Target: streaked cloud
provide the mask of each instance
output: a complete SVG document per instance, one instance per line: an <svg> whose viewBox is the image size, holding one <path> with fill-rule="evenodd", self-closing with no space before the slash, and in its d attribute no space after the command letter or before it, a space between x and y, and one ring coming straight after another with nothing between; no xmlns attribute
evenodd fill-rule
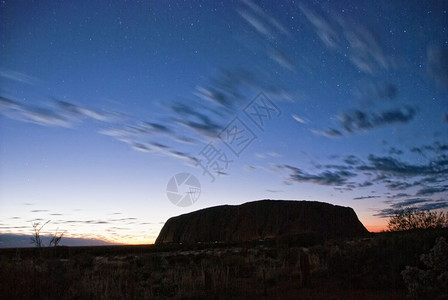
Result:
<svg viewBox="0 0 448 300"><path fill-rule="evenodd" d="M310 174L298 168L287 165L281 167L283 167L290 171L289 179L296 182L308 183L312 183L320 185L338 186L346 184L348 180L357 175L351 172L343 170L332 171L328 170L318 174Z"/></svg>
<svg viewBox="0 0 448 300"><path fill-rule="evenodd" d="M335 138L343 136L343 134L342 132L338 130L333 128L328 128L330 129L322 130L311 130L313 134L314 134L318 136L322 136L330 138Z"/></svg>
<svg viewBox="0 0 448 300"><path fill-rule="evenodd" d="M427 70L432 79L439 85L444 88L448 88L448 48L445 46L440 46L430 45L427 50Z"/></svg>
<svg viewBox="0 0 448 300"><path fill-rule="evenodd" d="M411 107L404 107L400 109L395 109L382 111L378 113L355 110L340 114L338 117L340 122L341 127L348 133L353 133L359 131L368 130L373 129L380 126L399 123L407 123L413 119L416 114L416 110Z"/></svg>
<svg viewBox="0 0 448 300"><path fill-rule="evenodd" d="M303 124L307 124L309 122L306 119L295 114L293 114L292 117L294 120L298 122Z"/></svg>
<svg viewBox="0 0 448 300"><path fill-rule="evenodd" d="M34 85L40 81L35 77L27 75L27 74L16 71L3 69L0 69L0 76L6 79L30 85Z"/></svg>
<svg viewBox="0 0 448 300"><path fill-rule="evenodd" d="M353 198L353 200L362 200L373 199L380 198L380 196L375 196L371 195L369 196L362 196Z"/></svg>
<svg viewBox="0 0 448 300"><path fill-rule="evenodd" d="M382 46L380 40L376 34L361 24L350 21L344 16L333 12L333 14L326 14L322 11L316 9L312 9L302 4L298 7L314 29L318 37L326 47L337 52L343 57L347 56L350 62L361 72L371 75L375 74L382 70L386 70L395 65L390 55L387 55Z"/></svg>

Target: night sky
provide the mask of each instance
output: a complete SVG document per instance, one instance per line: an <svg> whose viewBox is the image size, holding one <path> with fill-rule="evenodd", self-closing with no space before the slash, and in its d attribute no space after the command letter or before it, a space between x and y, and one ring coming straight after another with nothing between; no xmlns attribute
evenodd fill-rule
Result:
<svg viewBox="0 0 448 300"><path fill-rule="evenodd" d="M216 205L237 204L260 199L289 199L321 201L354 208L360 219L369 230L383 230L390 214L400 208L448 209L448 1L248 1L1 1L0 9L0 233L29 234L34 222L50 221L44 232L67 230L66 237L103 239L119 243L152 243L169 217ZM194 201L173 204L167 190L169 180L178 173L192 174L200 183L200 194L184 184L182 188Z"/></svg>

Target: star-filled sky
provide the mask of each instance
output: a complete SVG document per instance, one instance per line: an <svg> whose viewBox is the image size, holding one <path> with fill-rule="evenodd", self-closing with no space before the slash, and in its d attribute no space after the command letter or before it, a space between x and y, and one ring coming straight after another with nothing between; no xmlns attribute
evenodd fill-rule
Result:
<svg viewBox="0 0 448 300"><path fill-rule="evenodd" d="M237 204L260 199L289 199L322 201L354 208L363 224L370 230L383 230L390 213L405 207L446 210L448 205L448 5L446 1L244 1L1 1L0 9L0 234L30 234L33 222L52 221L45 226L45 232L66 231L66 237L101 239L118 243L152 243L169 217L215 205ZM172 204L173 194L167 193L167 183L178 173L189 173L200 181L200 192L184 184L177 191L192 201Z"/></svg>

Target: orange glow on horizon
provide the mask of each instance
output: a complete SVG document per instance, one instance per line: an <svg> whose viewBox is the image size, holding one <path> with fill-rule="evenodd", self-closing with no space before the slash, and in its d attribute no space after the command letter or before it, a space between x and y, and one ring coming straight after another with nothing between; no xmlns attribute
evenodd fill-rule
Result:
<svg viewBox="0 0 448 300"><path fill-rule="evenodd" d="M365 225L366 229L370 232L374 232L376 233L384 231L386 231L386 229L387 229L385 225Z"/></svg>

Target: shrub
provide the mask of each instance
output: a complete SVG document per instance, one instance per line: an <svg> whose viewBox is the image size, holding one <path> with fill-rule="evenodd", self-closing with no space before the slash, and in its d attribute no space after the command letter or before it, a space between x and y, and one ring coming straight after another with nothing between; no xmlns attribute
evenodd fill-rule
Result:
<svg viewBox="0 0 448 300"><path fill-rule="evenodd" d="M448 226L448 213L440 212L439 213L426 210L418 210L409 208L399 211L389 219L388 226L389 231L400 231L416 229L441 228Z"/></svg>
<svg viewBox="0 0 448 300"><path fill-rule="evenodd" d="M412 299L448 299L448 244L444 238L439 238L435 246L430 250L428 254L424 254L421 256L421 260L426 267L425 270L415 267L406 266L405 270L402 271L402 275L410 297Z"/></svg>

